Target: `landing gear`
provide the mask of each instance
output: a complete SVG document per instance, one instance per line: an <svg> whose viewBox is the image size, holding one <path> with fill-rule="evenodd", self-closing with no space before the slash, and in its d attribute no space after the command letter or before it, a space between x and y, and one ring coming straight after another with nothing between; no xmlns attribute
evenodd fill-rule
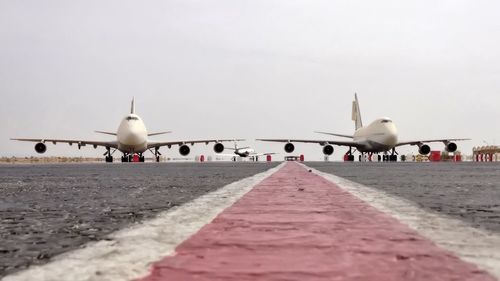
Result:
<svg viewBox="0 0 500 281"><path fill-rule="evenodd" d="M141 153L139 153L139 162L143 162L141 163L145 162L145 156Z"/></svg>
<svg viewBox="0 0 500 281"><path fill-rule="evenodd" d="M126 163L126 162L130 162L129 159L128 155L126 154L124 154L121 158L121 162Z"/></svg>
<svg viewBox="0 0 500 281"><path fill-rule="evenodd" d="M105 157L105 162L107 163L111 163L113 162L113 158L112 155L114 152L115 151L111 152L111 149L108 147L106 147L107 150L105 154L104 153Z"/></svg>
<svg viewBox="0 0 500 281"><path fill-rule="evenodd" d="M389 155L385 153L383 156L383 161L386 162L397 162L398 160L398 154L395 150L395 148L393 148L390 155Z"/></svg>
<svg viewBox="0 0 500 281"><path fill-rule="evenodd" d="M352 151L352 147L349 147L349 149L344 156L344 160L349 162L353 162L354 160L354 156Z"/></svg>
<svg viewBox="0 0 500 281"><path fill-rule="evenodd" d="M160 158L161 154L159 151L159 147L155 147L153 154L154 154L155 159L157 163L160 162ZM151 149L150 150L152 153Z"/></svg>

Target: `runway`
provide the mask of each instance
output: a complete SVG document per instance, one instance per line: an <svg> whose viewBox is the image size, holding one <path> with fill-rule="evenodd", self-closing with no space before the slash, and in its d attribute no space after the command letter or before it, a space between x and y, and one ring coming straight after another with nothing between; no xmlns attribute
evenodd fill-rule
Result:
<svg viewBox="0 0 500 281"><path fill-rule="evenodd" d="M98 177L87 192L80 191L88 185L79 180L81 167L54 166L40 167L35 177L29 177L29 169L23 169L18 177L26 179L21 182L12 176L14 167L0 167L2 175L1 190L10 196L2 196L2 200L11 204L18 197L27 197L23 204L43 210L44 203L34 203L58 197L54 189L68 189L69 203L60 203L60 212L69 213L72 206L79 205L75 213L94 205L94 213L108 203L126 205L129 213L142 214L135 217L104 215L88 223L88 229L100 223L114 225L92 237L73 235L76 246L58 250L67 254L40 261L47 264L9 275L7 280L59 280L66 278L71 270L71 280L191 280L195 277L201 280L334 280L495 280L500 277L500 238L497 230L500 220L495 214L484 217L482 210L495 210L494 201L498 198L499 166L467 164L456 166L451 164L355 163L288 163L276 167L266 164L210 164L122 166L89 165L86 174L91 178ZM12 242L1 246L14 245L21 249L29 249L33 242L22 238L36 236L26 222L26 233L7 232L10 220L3 215L9 213L2 209L2 237L10 237ZM44 213L38 210L40 224L50 231L55 216L53 211ZM18 258L16 251L2 252L3 260L14 260L26 268L30 263ZM163 192L174 188L159 188L170 184L167 173L184 192ZM209 184L201 189L191 184L201 179L208 179ZM102 174L118 175L105 184L100 183ZM143 206L158 206L168 198L173 203L166 207L148 208ZM470 211L461 217L454 212L465 206ZM141 177L130 173L131 169L141 169ZM17 271L20 267L5 269L4 275ZM133 196L142 187L147 195ZM119 198L134 198L123 203L115 197L122 194ZM144 181L144 175L151 175L152 181ZM59 197L51 202L66 202ZM14 204L9 215L16 213ZM435 209L439 204L447 208ZM100 241L86 244L90 240Z"/></svg>
<svg viewBox="0 0 500 281"><path fill-rule="evenodd" d="M107 164L26 165L0 166L0 277L33 265L43 264L56 255L76 249L88 242L103 240L108 234L143 220L150 219L160 212L179 206L200 196L230 183L263 171L278 164L274 163L255 164L251 163L210 163L209 165L192 163L163 164L149 163L137 165Z"/></svg>

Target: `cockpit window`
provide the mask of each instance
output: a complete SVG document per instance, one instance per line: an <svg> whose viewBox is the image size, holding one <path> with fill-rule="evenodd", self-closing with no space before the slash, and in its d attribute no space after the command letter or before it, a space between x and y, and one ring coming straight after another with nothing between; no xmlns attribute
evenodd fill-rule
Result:
<svg viewBox="0 0 500 281"><path fill-rule="evenodd" d="M129 116L125 119L128 121L133 120L138 120L138 118L137 117Z"/></svg>
<svg viewBox="0 0 500 281"><path fill-rule="evenodd" d="M390 123L393 121L391 120L385 119L380 122L382 123Z"/></svg>

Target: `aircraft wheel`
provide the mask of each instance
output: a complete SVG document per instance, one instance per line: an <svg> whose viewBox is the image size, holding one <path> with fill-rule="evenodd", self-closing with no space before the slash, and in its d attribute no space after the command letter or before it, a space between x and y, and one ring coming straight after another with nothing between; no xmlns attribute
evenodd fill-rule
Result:
<svg viewBox="0 0 500 281"><path fill-rule="evenodd" d="M379 163L382 159L380 158L382 158L381 155L377 155L377 159Z"/></svg>
<svg viewBox="0 0 500 281"><path fill-rule="evenodd" d="M348 157L348 161L349 161L353 162L354 160L354 155L349 155Z"/></svg>
<svg viewBox="0 0 500 281"><path fill-rule="evenodd" d="M128 162L128 157L127 156L123 156L122 155L121 160L123 163Z"/></svg>
<svg viewBox="0 0 500 281"><path fill-rule="evenodd" d="M393 162L397 162L397 155L390 155L390 161Z"/></svg>
<svg viewBox="0 0 500 281"><path fill-rule="evenodd" d="M156 156L156 162L160 162L160 156Z"/></svg>
<svg viewBox="0 0 500 281"><path fill-rule="evenodd" d="M145 162L145 157L144 156L140 156L139 161L141 162Z"/></svg>
<svg viewBox="0 0 500 281"><path fill-rule="evenodd" d="M105 158L105 162L110 163L114 162L113 161L113 157L111 156L106 156Z"/></svg>

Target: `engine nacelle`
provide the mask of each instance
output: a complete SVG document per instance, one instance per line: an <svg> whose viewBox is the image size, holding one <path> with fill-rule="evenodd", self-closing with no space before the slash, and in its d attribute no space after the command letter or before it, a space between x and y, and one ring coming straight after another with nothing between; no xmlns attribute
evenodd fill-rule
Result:
<svg viewBox="0 0 500 281"><path fill-rule="evenodd" d="M419 148L419 153L423 155L427 155L429 154L431 150L429 145L424 145L426 144L422 145Z"/></svg>
<svg viewBox="0 0 500 281"><path fill-rule="evenodd" d="M185 145L181 145L179 148L179 152L182 156L186 156L190 153L190 149L189 146Z"/></svg>
<svg viewBox="0 0 500 281"><path fill-rule="evenodd" d="M323 154L330 156L331 155L334 153L334 149L332 145L325 145L323 148Z"/></svg>
<svg viewBox="0 0 500 281"><path fill-rule="evenodd" d="M286 143L288 144L285 144L284 148L285 152L290 153L291 153L295 150L295 146L291 143Z"/></svg>
<svg viewBox="0 0 500 281"><path fill-rule="evenodd" d="M221 143L216 143L213 148L214 152L217 153L222 153L224 150L224 145Z"/></svg>
<svg viewBox="0 0 500 281"><path fill-rule="evenodd" d="M43 143L37 143L35 146L35 151L40 154L42 154L46 152L47 150L47 148L45 144Z"/></svg>
<svg viewBox="0 0 500 281"><path fill-rule="evenodd" d="M456 152L458 147L456 143L453 142L449 142L451 143L446 144L445 150L448 152Z"/></svg>

